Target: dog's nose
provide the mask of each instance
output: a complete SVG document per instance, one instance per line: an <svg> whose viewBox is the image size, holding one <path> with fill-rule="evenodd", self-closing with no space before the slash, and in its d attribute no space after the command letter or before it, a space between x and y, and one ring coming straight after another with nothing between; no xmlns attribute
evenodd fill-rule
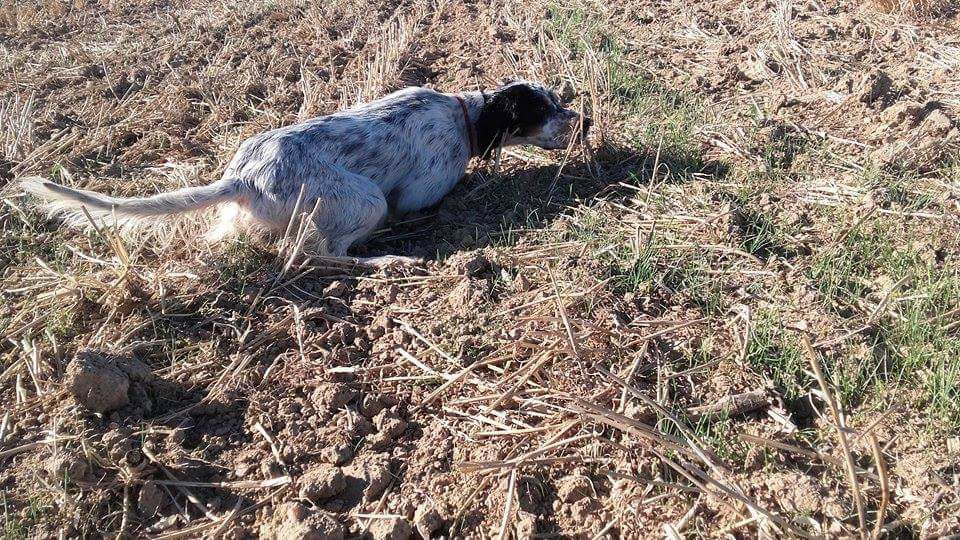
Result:
<svg viewBox="0 0 960 540"><path fill-rule="evenodd" d="M590 117L584 116L582 120L582 129L584 134L586 134L591 126L592 124L592 120Z"/></svg>

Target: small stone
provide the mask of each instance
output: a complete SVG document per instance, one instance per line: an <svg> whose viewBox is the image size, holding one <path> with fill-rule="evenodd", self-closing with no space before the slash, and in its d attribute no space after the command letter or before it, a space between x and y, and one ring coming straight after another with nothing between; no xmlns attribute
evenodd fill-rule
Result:
<svg viewBox="0 0 960 540"><path fill-rule="evenodd" d="M346 481L341 468L326 464L322 464L307 471L300 479L300 497L313 503L318 504L341 493L346 487Z"/></svg>
<svg viewBox="0 0 960 540"><path fill-rule="evenodd" d="M370 532L375 540L406 540L410 537L412 532L410 525L405 519L399 518L391 518L389 519L375 519L370 528Z"/></svg>
<svg viewBox="0 0 960 540"><path fill-rule="evenodd" d="M163 495L162 491L156 483L152 481L147 481L142 484L139 491L137 502L140 513L146 518L151 518L155 516L159 510L163 502Z"/></svg>
<svg viewBox="0 0 960 540"><path fill-rule="evenodd" d="M130 382L128 376L117 366L115 361L94 351L86 350L78 352L67 367L65 379L67 388L84 407L95 412L103 413L124 407L129 402L128 391Z"/></svg>

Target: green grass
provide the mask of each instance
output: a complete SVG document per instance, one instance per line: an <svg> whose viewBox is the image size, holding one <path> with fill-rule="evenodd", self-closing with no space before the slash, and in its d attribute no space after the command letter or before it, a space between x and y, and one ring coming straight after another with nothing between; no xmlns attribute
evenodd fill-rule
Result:
<svg viewBox="0 0 960 540"><path fill-rule="evenodd" d="M277 262L275 258L258 249L251 240L241 237L227 244L222 252L218 253L214 263L221 282L234 288L238 291L242 291L247 279L253 274Z"/></svg>
<svg viewBox="0 0 960 540"><path fill-rule="evenodd" d="M809 379L804 373L806 362L795 336L788 333L783 327L775 313L761 312L754 317L752 331L748 341L746 359L748 364L766 373L779 389L786 400L791 401L798 399L805 394L809 385Z"/></svg>
<svg viewBox="0 0 960 540"><path fill-rule="evenodd" d="M806 149L807 141L802 135L783 128L774 128L775 130L771 141L765 146L763 151L764 169L769 172L782 173L790 172L793 167L795 159Z"/></svg>
<svg viewBox="0 0 960 540"><path fill-rule="evenodd" d="M701 169L703 165L700 154L700 145L696 137L696 126L704 124L707 110L702 100L692 93L659 84L655 78L643 72L629 56L628 49L622 40L609 34L598 18L579 8L570 8L556 4L549 7L545 21L548 32L561 44L578 56L589 46L600 53L612 103L619 112L641 122L640 131L634 135L633 147L653 152L660 150L660 162L676 172L688 172ZM584 65L580 74L582 79L588 78Z"/></svg>
<svg viewBox="0 0 960 540"><path fill-rule="evenodd" d="M853 227L842 242L835 246L829 246L821 252L814 255L813 262L808 272L809 278L813 281L829 307L836 309L846 306L855 305L870 289L869 279L879 271L884 272L889 276L900 276L909 271L920 260L915 250L897 245L891 240L899 236L891 223L877 219Z"/></svg>
<svg viewBox="0 0 960 540"><path fill-rule="evenodd" d="M884 189L890 201L895 203L907 211L919 211L927 208L937 199L933 190L922 191L918 188L920 184L919 179L916 174L908 171L903 171L896 173L886 171L871 163L863 171L861 182L864 187L871 190L878 189ZM949 167L943 172L950 175Z"/></svg>
<svg viewBox="0 0 960 540"><path fill-rule="evenodd" d="M46 222L45 218L35 211L29 209L25 214L25 218L18 213L11 211L6 215L0 215L0 225L5 221L3 233L0 237L0 268L23 266L31 263L36 258L40 259L54 270L60 272L67 271L74 255L67 247L62 238L49 238L43 241L38 241L38 234L46 233L61 226L51 222Z"/></svg>
<svg viewBox="0 0 960 540"><path fill-rule="evenodd" d="M890 379L900 382L918 383L922 394L920 406L925 407L932 417L939 418L952 427L960 427L960 339L947 326L957 318L940 317L960 305L960 273L928 266L924 268L914 268L913 283L902 295L912 299L901 308L901 318L886 318L879 324L885 347L893 359L894 373L886 374Z"/></svg>
<svg viewBox="0 0 960 540"><path fill-rule="evenodd" d="M73 304L63 304L57 309L45 320L44 329L50 335L62 340L72 337L76 334L77 328L77 306L74 302Z"/></svg>
<svg viewBox="0 0 960 540"><path fill-rule="evenodd" d="M871 388L891 395L904 385L919 386L922 397L918 406L926 410L931 417L945 421L948 425L960 427L960 369L957 360L960 356L960 343L946 328L952 319L941 320L937 317L956 307L960 296L960 272L922 257L912 244L904 245L902 238L915 238L916 231L904 231L898 225L875 218L853 229L843 242L816 255L808 273L829 308L840 316L852 318L851 325L872 315L875 303L901 278L906 278L891 295L891 299L908 298L886 306L874 322L875 332L869 343L872 353L861 359L844 358L831 370L833 382L847 402ZM868 295L872 295L873 302L863 304Z"/></svg>
<svg viewBox="0 0 960 540"><path fill-rule="evenodd" d="M662 274L662 284L675 292L683 292L693 304L699 307L708 315L720 315L724 306L722 281L713 278L706 273L708 263L697 259L682 261L679 265L670 268Z"/></svg>
<svg viewBox="0 0 960 540"><path fill-rule="evenodd" d="M696 420L692 426L693 430L698 436L720 459L741 462L746 454L747 448L737 435L736 422L730 418L727 413L716 415L705 415Z"/></svg>
<svg viewBox="0 0 960 540"><path fill-rule="evenodd" d="M0 503L3 509L3 535L4 540L24 540L31 537L30 531L32 527L42 519L42 504L35 499L30 499L27 508L27 514L25 518L18 518L11 514L9 504L5 493L1 494Z"/></svg>
<svg viewBox="0 0 960 540"><path fill-rule="evenodd" d="M748 209L740 209L740 234L741 238L740 243L741 249L758 257L764 259L773 254L786 254L788 250L786 237L781 227L774 222L769 216L762 212Z"/></svg>

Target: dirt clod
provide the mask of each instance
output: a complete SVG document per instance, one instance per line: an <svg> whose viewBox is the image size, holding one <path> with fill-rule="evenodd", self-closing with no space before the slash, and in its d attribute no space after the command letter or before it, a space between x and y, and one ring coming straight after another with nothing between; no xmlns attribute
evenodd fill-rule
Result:
<svg viewBox="0 0 960 540"><path fill-rule="evenodd" d="M629 425L665 426L643 395L682 415L704 447L682 465L709 471L714 457L725 465L723 483L783 520L783 535L848 537L858 534L851 486L820 460L739 437L742 433L842 459L831 426L819 419L801 337L808 334L835 386L860 467L872 468L867 431L882 445L891 487L885 520L921 537L956 534L959 475L942 451L960 424L951 359L956 358L960 111L956 29L876 12L874 2L719 3L714 0L613 0L605 10L583 1L559 8L556 2L163 2L158 13L149 0L111 9L106 2L6 2L0 12L1 72L0 119L0 333L0 357L15 359L0 379L1 449L38 444L0 462L0 487L18 536L97 535L122 528L120 509L130 505L128 536L190 535L206 511L229 519L202 532L227 538L412 537L480 538L500 535L505 507L511 536L646 538L682 522L684 535L758 535L770 527L730 492L696 493L696 483L663 463L674 437L686 447L690 431L652 440ZM210 184L243 142L274 127L287 127L411 85L450 93L483 88L488 99L510 75L542 79L571 107L595 119L585 141L557 151L518 146L472 162L434 207L389 219L376 234L350 247L350 255L424 257L378 269L312 256L316 245L295 249L247 236L212 246L196 241L224 207L112 242L112 218L94 236L38 211L36 197L22 197L15 178L32 174L122 198ZM770 392L759 414L717 414L711 407L758 389ZM875 476L860 475L870 527L882 495ZM190 487L203 509L165 488L160 463ZM508 486L502 465L549 447ZM344 133L341 147L383 148L377 133ZM124 352L115 359L102 350L66 369L75 351L93 344ZM666 498L648 492L654 478L677 485ZM443 151L455 153L470 142L459 134ZM436 374L459 378L438 391ZM598 374L599 365L629 385ZM388 112L398 122L408 108Z"/></svg>
<svg viewBox="0 0 960 540"><path fill-rule="evenodd" d="M407 422L402 419L393 411L385 409L374 417L373 423L376 428L377 432L371 443L375 448L380 449L388 447L391 443L405 431L407 427Z"/></svg>
<svg viewBox="0 0 960 540"><path fill-rule="evenodd" d="M865 76L859 91L859 99L864 103L869 104L873 104L890 93L893 86L893 82L890 76L882 70L877 70Z"/></svg>
<svg viewBox="0 0 960 540"><path fill-rule="evenodd" d="M374 418L384 407L383 402L376 396L367 394L363 399L360 406L360 411L366 418Z"/></svg>
<svg viewBox="0 0 960 540"><path fill-rule="evenodd" d="M301 477L300 482L301 487L299 493L301 499L307 500L315 504L319 503L337 495L345 489L346 481L341 468L326 464L322 464L309 470Z"/></svg>
<svg viewBox="0 0 960 540"><path fill-rule="evenodd" d="M589 478L582 475L573 475L565 478L561 483L558 490L558 495L561 500L566 503L573 503L591 495L593 489Z"/></svg>
<svg viewBox="0 0 960 540"><path fill-rule="evenodd" d="M392 479L389 456L385 453L368 456L362 461L356 461L344 469L344 473L348 476L348 486L355 485L362 490L363 499L367 501L374 501L380 496L390 483Z"/></svg>
<svg viewBox="0 0 960 540"><path fill-rule="evenodd" d="M321 459L328 463L336 465L342 465L351 459L354 454L352 446L344 442L336 443L323 449L321 452Z"/></svg>
<svg viewBox="0 0 960 540"><path fill-rule="evenodd" d="M519 510L516 524L517 532L517 537L522 539L533 538L537 531L536 520L536 516L531 513Z"/></svg>
<svg viewBox="0 0 960 540"><path fill-rule="evenodd" d="M66 375L66 385L69 390L82 405L92 411L102 413L121 408L129 402L128 391L130 384L129 376L119 367L114 359L102 355L94 351L86 350L78 352L67 368Z"/></svg>
<svg viewBox="0 0 960 540"><path fill-rule="evenodd" d="M460 273L469 277L479 277L491 270L491 262L480 252L474 252L462 261L459 261L457 268Z"/></svg>
<svg viewBox="0 0 960 540"><path fill-rule="evenodd" d="M409 522L402 518L392 518L388 519L375 519L370 528L370 532L375 540L406 540L410 537L412 532Z"/></svg>
<svg viewBox="0 0 960 540"><path fill-rule="evenodd" d="M325 512L311 510L299 503L287 503L277 508L274 514L272 522L263 526L261 530L261 536L281 540L341 540L344 536L344 526Z"/></svg>
<svg viewBox="0 0 960 540"><path fill-rule="evenodd" d="M328 410L335 411L340 409L352 401L357 397L358 392L354 389L345 384L334 384L322 389L318 390L320 401Z"/></svg>
<svg viewBox="0 0 960 540"><path fill-rule="evenodd" d="M72 482L82 480L86 477L89 470L87 462L79 455L72 452L65 452L52 456L47 463L47 469L52 480L58 482L68 481Z"/></svg>
<svg viewBox="0 0 960 540"><path fill-rule="evenodd" d="M417 507L414 516L414 524L417 532L424 538L430 538L434 531L438 530L443 524L443 520L436 508L430 503L424 503Z"/></svg>
<svg viewBox="0 0 960 540"><path fill-rule="evenodd" d="M323 292L324 296L336 298L340 298L347 292L348 288L346 284L341 280L335 280L326 287Z"/></svg>

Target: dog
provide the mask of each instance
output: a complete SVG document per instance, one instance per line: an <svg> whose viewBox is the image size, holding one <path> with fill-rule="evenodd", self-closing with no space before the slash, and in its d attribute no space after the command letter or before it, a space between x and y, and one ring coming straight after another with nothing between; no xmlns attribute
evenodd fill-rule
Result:
<svg viewBox="0 0 960 540"><path fill-rule="evenodd" d="M545 149L563 149L589 129L592 120L564 106L556 93L541 83L514 80L490 92L474 91L452 94L419 87L407 88L350 109L258 134L244 141L219 180L203 187L190 187L146 197L120 198L68 187L35 177L21 182L22 189L47 201L47 210L77 225L85 221L84 209L92 218L112 218L118 223L133 223L220 206L219 222L206 236L212 243L233 233L242 223L274 232L283 231L297 212L308 213L329 254L344 258L349 248L369 237L391 214L403 214L436 205L461 180L472 157L488 158L496 148L529 144ZM379 257L361 260L375 264Z"/></svg>

